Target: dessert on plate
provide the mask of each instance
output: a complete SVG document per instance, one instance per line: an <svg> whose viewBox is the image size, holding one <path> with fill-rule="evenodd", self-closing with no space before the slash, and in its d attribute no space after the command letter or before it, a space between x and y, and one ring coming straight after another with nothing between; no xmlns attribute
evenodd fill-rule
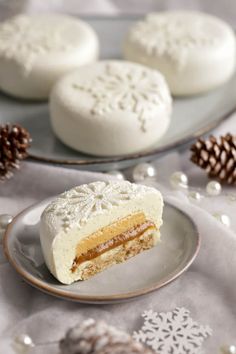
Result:
<svg viewBox="0 0 236 354"><path fill-rule="evenodd" d="M35 15L19 15L5 21L0 24L0 89L6 93L20 98L31 99L43 99L47 98L52 87L59 77L72 70L80 66L92 62L98 58L99 45L97 36L93 29L85 22L70 16L55 14L43 14Z"/></svg>
<svg viewBox="0 0 236 354"><path fill-rule="evenodd" d="M164 78L159 72L138 64L114 60L97 62L80 68L66 75L56 83L50 96L50 115L53 130L55 134L63 143L76 150L93 155L102 156L110 156L125 155L142 151L154 145L164 134L169 126L172 107L172 102L168 87Z"/></svg>
<svg viewBox="0 0 236 354"><path fill-rule="evenodd" d="M187 11L171 11L167 12L152 13L147 15L145 19L134 24L127 36L124 43L124 55L125 59L146 65L151 68L159 70L166 78L172 94L177 95L189 95L202 93L215 88L229 80L235 70L235 60L236 56L235 47L235 35L233 30L227 23L216 17L199 12Z"/></svg>
<svg viewBox="0 0 236 354"><path fill-rule="evenodd" d="M151 187L131 183L127 181L113 181L105 182L100 181L76 187L60 195L46 207L41 217L40 228L40 237L43 253L47 267L50 271L61 283L70 284L78 280L85 280L115 264L121 263L145 250L149 249L156 245L160 237L160 227L162 223L163 199L159 191Z"/></svg>

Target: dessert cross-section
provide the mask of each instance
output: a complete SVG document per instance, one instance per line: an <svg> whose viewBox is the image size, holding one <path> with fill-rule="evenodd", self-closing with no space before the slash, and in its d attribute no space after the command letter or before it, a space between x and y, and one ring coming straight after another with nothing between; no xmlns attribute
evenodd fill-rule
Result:
<svg viewBox="0 0 236 354"><path fill-rule="evenodd" d="M41 217L40 233L41 243L45 261L51 273L62 283L69 284L77 280L85 280L113 265L121 263L145 250L149 249L156 245L160 237L160 228L162 221L163 200L160 192L153 188L124 181L118 181L96 182L76 187L62 194L47 206Z"/></svg>

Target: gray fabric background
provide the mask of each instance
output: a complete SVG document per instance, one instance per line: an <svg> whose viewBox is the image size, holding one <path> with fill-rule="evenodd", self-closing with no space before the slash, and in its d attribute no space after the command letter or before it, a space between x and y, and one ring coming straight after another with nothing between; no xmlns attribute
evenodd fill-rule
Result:
<svg viewBox="0 0 236 354"><path fill-rule="evenodd" d="M209 325L213 330L213 336L207 340L205 345L206 353L218 353L220 345L232 343L235 339L236 317L235 301L236 297L235 275L236 263L236 243L235 234L221 225L210 215L202 209L192 203L180 192L173 192L162 185L159 186L169 201L178 206L192 216L197 224L202 238L201 250L196 260L189 270L174 282L158 291L130 302L113 305L83 305L57 299L39 292L27 284L25 284L1 255L0 272L0 349L0 353L13 354L10 344L15 335L21 333L29 333L36 342L42 342L60 339L68 328L88 317L102 318L108 322L129 331L138 330L141 324L140 314L145 310L151 309L162 312L173 310L177 306L189 309L193 318L201 324ZM106 176L71 170L67 170L26 163L21 172L4 187L0 187L0 198L1 212L8 211L15 212L34 202L59 192L69 187L92 180L101 179ZM34 349L33 353L48 354L58 353L57 346ZM168 157L170 164L174 165L178 161L175 155Z"/></svg>
<svg viewBox="0 0 236 354"><path fill-rule="evenodd" d="M0 19L19 12L39 12L52 11L67 12L75 14L105 14L109 15L124 14L132 14L136 13L143 14L147 12L181 8L198 10L208 12L219 16L236 25L236 4L235 0L89 0L87 1L81 0L6 0L0 0Z"/></svg>

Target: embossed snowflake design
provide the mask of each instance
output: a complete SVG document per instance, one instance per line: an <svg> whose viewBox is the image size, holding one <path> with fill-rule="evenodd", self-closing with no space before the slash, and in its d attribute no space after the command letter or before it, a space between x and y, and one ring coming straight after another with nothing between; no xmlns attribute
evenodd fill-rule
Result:
<svg viewBox="0 0 236 354"><path fill-rule="evenodd" d="M53 25L48 21L47 23L36 18L34 22L30 19L23 15L20 15L4 23L0 27L0 57L11 59L20 64L24 63L23 69L26 76L31 70L33 64L38 55L45 54L54 51L65 51L70 50L73 46L65 41L63 33L65 33L68 26L67 22L60 24L58 23Z"/></svg>
<svg viewBox="0 0 236 354"><path fill-rule="evenodd" d="M200 49L208 45L213 46L218 42L217 38L210 31L206 32L202 19L196 19L195 16L192 20L185 21L177 16L169 14L169 17L158 15L149 15L144 21L140 21L131 31L131 40L139 46L149 55L156 56L154 55L162 56L164 55L176 64L176 68L180 70L184 67L190 49L195 48L195 47Z"/></svg>
<svg viewBox="0 0 236 354"><path fill-rule="evenodd" d="M72 87L90 93L94 100L94 104L91 110L91 113L100 115L111 112L122 110L135 113L138 118L142 131L146 131L149 118L155 116L157 109L157 105L163 105L167 102L167 106L170 106L170 96L162 77L156 72L136 67L125 66L117 63L106 64L104 72L96 76L95 78L88 82L82 83L74 83Z"/></svg>
<svg viewBox="0 0 236 354"><path fill-rule="evenodd" d="M203 354L201 347L205 339L213 333L209 326L203 326L192 320L190 316L190 312L184 308L176 308L174 311L165 313L158 313L151 310L143 313L142 317L144 317L144 323L140 331L134 332L133 336L135 340L142 342L148 345L156 352L160 354Z"/></svg>
<svg viewBox="0 0 236 354"><path fill-rule="evenodd" d="M132 184L126 181L122 182L114 183L108 182L97 182L77 187L68 192L61 194L57 200L49 205L46 211L56 213L61 219L63 229L66 231L71 227L75 225L81 226L85 225L89 218L101 214L105 211L110 209L133 198L138 194L147 189L147 187L139 185Z"/></svg>

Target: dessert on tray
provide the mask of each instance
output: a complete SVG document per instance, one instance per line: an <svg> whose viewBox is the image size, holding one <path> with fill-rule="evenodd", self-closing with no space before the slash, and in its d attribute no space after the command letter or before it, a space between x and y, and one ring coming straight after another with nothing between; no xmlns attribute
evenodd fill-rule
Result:
<svg viewBox="0 0 236 354"><path fill-rule="evenodd" d="M146 65L154 69L158 69L165 77L169 85L172 94L177 95L189 95L202 93L217 87L227 81L233 75L235 68L235 35L233 30L227 23L216 17L199 12L185 11L172 11L168 12L151 13L142 21L137 22L130 30L126 38L124 45L124 55L126 59Z"/></svg>
<svg viewBox="0 0 236 354"><path fill-rule="evenodd" d="M163 200L160 192L153 188L124 181L115 181L103 182L100 181L76 187L62 194L47 206L42 215L40 227L40 238L45 261L50 271L61 283L68 284L78 280L85 280L113 265L123 262L145 250L149 249L156 245L160 237L160 227L162 223Z"/></svg>
<svg viewBox="0 0 236 354"><path fill-rule="evenodd" d="M72 70L80 66L91 62L97 59L98 55L98 41L97 36L92 28L85 22L69 16L56 14L42 14L40 15L19 15L9 19L0 24L0 89L7 93L21 98L32 99L43 99L47 98L52 87L59 77Z"/></svg>
<svg viewBox="0 0 236 354"><path fill-rule="evenodd" d="M80 68L63 77L55 86L50 97L50 112L52 127L57 137L65 144L79 151L93 155L102 156L108 156L125 155L142 151L154 145L164 134L169 126L172 107L172 102L167 84L163 76L157 71L138 64L121 61L101 61Z"/></svg>

